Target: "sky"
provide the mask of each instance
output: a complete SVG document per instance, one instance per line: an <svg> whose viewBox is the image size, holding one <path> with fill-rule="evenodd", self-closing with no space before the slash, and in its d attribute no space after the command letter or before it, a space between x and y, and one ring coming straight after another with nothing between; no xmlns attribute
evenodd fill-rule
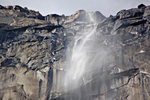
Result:
<svg viewBox="0 0 150 100"><path fill-rule="evenodd" d="M0 0L0 4L4 6L11 5L19 5L23 7L28 7L30 9L38 11L43 15L52 14L56 14L63 15L61 14L69 15L73 14L78 10L83 9L89 11L99 11L106 16L112 15L116 15L117 12L123 9L128 9L137 7L138 5L142 3L146 5L150 5L150 0Z"/></svg>

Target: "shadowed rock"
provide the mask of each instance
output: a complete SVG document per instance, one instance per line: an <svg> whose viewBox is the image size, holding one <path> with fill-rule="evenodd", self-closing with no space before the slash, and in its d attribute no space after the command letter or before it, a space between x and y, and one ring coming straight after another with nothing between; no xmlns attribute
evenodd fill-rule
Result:
<svg viewBox="0 0 150 100"><path fill-rule="evenodd" d="M93 66L91 72L84 73L88 82L84 82L84 80L80 80L81 82L81 86L73 91L69 91L68 93L64 92L62 84L63 84L64 74L66 70L64 68L67 54L65 55L67 47L74 47L69 45L74 41L74 36L79 33L84 33L85 30L93 27L92 24L94 23L89 23L89 18L87 17L88 11L80 10L73 14L69 16L62 15L52 14L46 16L42 16L39 12L31 10L18 6L7 6L7 7L0 5L0 100L51 100L78 100L113 100L111 99L120 100L150 100L150 78L149 80L150 72L149 63L150 55L150 11L150 6L146 6L141 4L138 8L134 8L126 10L122 10L118 12L116 16L111 16L107 18L97 11L95 12L90 12L93 14L94 18L98 25L96 29L96 36L95 40L91 41L87 44L90 45L94 42L98 43L92 46L95 51L94 54L99 54L96 52L102 52L102 50L97 51L97 48L103 48L104 51L108 53L106 58L102 60L101 64ZM94 55L91 59L96 59ZM91 76L93 80L89 80ZM82 40L80 38L79 44ZM103 57L102 55L99 57Z"/></svg>

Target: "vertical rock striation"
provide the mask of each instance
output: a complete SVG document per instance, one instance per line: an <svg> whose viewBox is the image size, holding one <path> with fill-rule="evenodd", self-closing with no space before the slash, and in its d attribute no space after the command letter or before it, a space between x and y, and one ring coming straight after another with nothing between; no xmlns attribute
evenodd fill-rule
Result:
<svg viewBox="0 0 150 100"><path fill-rule="evenodd" d="M142 4L137 7L139 8L134 8L126 10L122 10L118 12L116 16L111 16L106 18L99 12L93 12L93 18L99 23L96 29L96 39L94 40L97 44L92 46L95 50L96 54L103 51L107 52L106 57L101 56L98 58L93 57L93 59L98 59L101 58L101 65L96 61L91 72L86 74L92 77L90 81L76 89L72 92L65 92L62 85L64 81L64 76L67 57L66 52L68 49L73 47L72 44L75 40L74 37L79 33L84 33L84 30L92 28L88 22L87 12L83 10L79 10L74 14L70 16L60 15L54 14L43 16L38 12L17 6L9 6L5 7L0 4L0 100L48 100L52 99L57 100L78 100L76 99L85 100L150 100L150 69L149 65L150 53L149 54L150 46L150 6L146 6ZM87 44L90 45L94 41L92 41ZM96 49L100 47L102 50ZM99 68L99 70L93 68Z"/></svg>

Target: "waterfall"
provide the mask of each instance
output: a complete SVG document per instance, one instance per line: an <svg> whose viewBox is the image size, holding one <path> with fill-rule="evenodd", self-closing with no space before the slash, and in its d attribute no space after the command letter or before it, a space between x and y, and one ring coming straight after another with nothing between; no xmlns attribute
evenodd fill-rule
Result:
<svg viewBox="0 0 150 100"><path fill-rule="evenodd" d="M88 22L88 27L84 29L83 30L82 32L78 32L74 38L75 39L73 44L73 48L71 48L71 55L69 52L69 59L67 63L68 63L67 67L68 69L66 71L65 80L64 84L66 89L69 90L75 89L80 87L80 85L86 84L89 80L85 77L87 76L86 73L92 68L90 68L91 66L89 62L90 62L91 58L92 57L90 53L92 48L92 45L91 46L90 42L93 43L92 42L94 38L97 26L97 23L93 16L95 14L91 12L89 12L88 14L87 12ZM90 77L89 75L88 77Z"/></svg>

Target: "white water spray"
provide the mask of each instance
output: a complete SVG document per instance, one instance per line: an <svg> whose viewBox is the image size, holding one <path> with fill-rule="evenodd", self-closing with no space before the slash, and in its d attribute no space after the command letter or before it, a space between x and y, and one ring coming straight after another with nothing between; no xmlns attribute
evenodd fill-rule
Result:
<svg viewBox="0 0 150 100"><path fill-rule="evenodd" d="M88 70L86 69L88 69L90 65L89 60L90 62L91 56L90 57L89 52L92 46L90 46L89 42L93 40L91 39L95 39L93 38L97 27L97 23L93 16L94 13L87 13L87 16L89 20L88 24L89 26L88 28L84 29L84 32L80 32L76 34L75 39L75 41L73 45L72 51L69 58L70 58L68 62L67 62L68 64L67 69L68 67L65 77L65 88L68 90L72 89L79 88L80 85L85 84L88 80L85 79L85 74Z"/></svg>

